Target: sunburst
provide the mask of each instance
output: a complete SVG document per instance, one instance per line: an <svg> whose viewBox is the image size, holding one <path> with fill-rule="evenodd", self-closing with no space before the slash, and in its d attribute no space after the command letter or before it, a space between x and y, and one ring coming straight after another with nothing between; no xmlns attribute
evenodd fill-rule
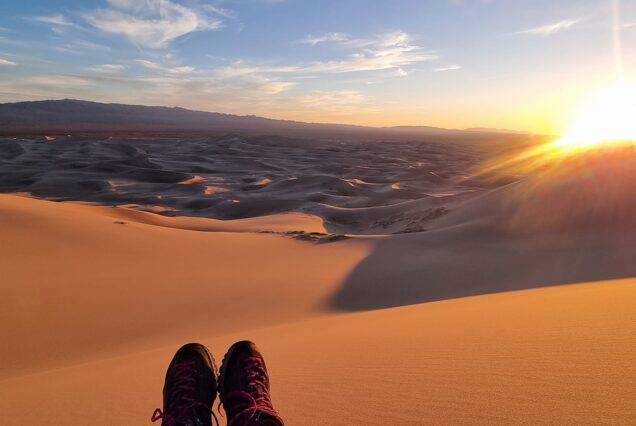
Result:
<svg viewBox="0 0 636 426"><path fill-rule="evenodd" d="M564 136L553 143L552 148L567 152L588 150L602 146L622 144L636 144L636 85L628 85L622 84L597 94L584 104L578 113L572 127Z"/></svg>

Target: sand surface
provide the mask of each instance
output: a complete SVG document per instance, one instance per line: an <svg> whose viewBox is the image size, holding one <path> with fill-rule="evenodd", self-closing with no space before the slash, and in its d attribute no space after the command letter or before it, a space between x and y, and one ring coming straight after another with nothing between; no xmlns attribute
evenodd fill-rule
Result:
<svg viewBox="0 0 636 426"><path fill-rule="evenodd" d="M170 183L156 183L160 173L150 172L152 184L140 182L138 171L128 178L120 177L139 166L122 166L127 160L111 158L100 172L91 163L77 168L69 164L117 148L128 155L135 141L61 141L68 144L56 149L38 140L6 140L1 143L0 180L3 190L22 193L0 195L0 337L0 424L147 425L153 409L160 403L164 370L176 348L189 340L208 344L218 360L233 340L253 338L265 352L272 377L275 404L291 425L450 424L634 424L636 420L636 198L633 191L636 172L635 150L601 154L516 177L510 170L495 177L470 175L481 156L501 154L501 147L402 144L375 152L374 163L364 156L374 146L335 145L332 158L324 147L293 147L297 142L264 141L277 146L279 174L255 173L253 181L239 183L239 164L263 160L236 140L214 154L243 149L223 159L217 171L203 172L184 146L146 158L160 170L181 174ZM116 185L79 190L81 180L112 182L120 174ZM414 171L409 165L417 155L431 157L424 170ZM216 208L232 199L254 207L246 210ZM191 208L208 197L217 203L201 209ZM72 200L66 203L37 199L33 196ZM141 142L153 153L157 142ZM393 194L411 187L409 196ZM189 141L200 149L203 141Z"/></svg>
<svg viewBox="0 0 636 426"><path fill-rule="evenodd" d="M390 310L343 315L217 337L201 338L218 359L233 341L247 337L257 341L266 355L273 382L273 400L291 425L429 424L633 424L636 417L635 392L636 369L632 358L636 350L636 315L632 305L636 294L636 280L632 279L466 298ZM58 425L106 424L123 425L146 424L154 407L161 403L162 374L179 340L172 345L119 357L90 362L2 381L0 403L2 424L11 424L19 418L19 424Z"/></svg>

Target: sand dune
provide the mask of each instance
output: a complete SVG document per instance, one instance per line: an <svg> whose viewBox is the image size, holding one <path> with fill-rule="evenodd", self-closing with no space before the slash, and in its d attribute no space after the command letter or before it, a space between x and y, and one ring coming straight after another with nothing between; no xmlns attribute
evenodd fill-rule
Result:
<svg viewBox="0 0 636 426"><path fill-rule="evenodd" d="M30 370L55 367L110 354L126 352L130 343L143 347L173 337L210 330L211 323L221 333L305 318L322 312L321 301L330 294L349 271L369 251L365 242L347 241L334 245L316 245L276 235L247 233L253 220L237 221L233 229L243 231L228 233L228 224L217 229L225 232L195 232L184 229L184 219L157 217L155 221L134 222L141 214L112 213L106 208L49 202L20 197L1 195L0 200L0 220L2 224L2 281L13 284L4 288L1 306L0 334L5 344L1 355L2 377L18 375ZM192 229L212 230L218 221L192 218ZM274 218L263 218L263 228L281 228ZM314 220L297 221L308 230L316 229ZM175 321L175 316L187 314L187 319ZM171 221L177 222L173 227L161 226ZM122 224L121 215L129 219Z"/></svg>
<svg viewBox="0 0 636 426"><path fill-rule="evenodd" d="M254 234L202 233L131 222L119 226L103 208L62 204L3 196L0 200L3 223L11 223L17 234L3 233L4 278L18 285L3 296L3 379L0 383L2 424L18 419L26 424L59 424L59 418L72 410L64 424L144 424L150 409L160 401L161 373L175 346L186 340L203 340L219 355L233 340L247 337L257 340L266 352L275 384L275 400L291 424L333 424L510 423L628 423L635 418L633 384L636 379L632 356L636 349L633 302L636 293L634 279L468 298L360 314L332 314L325 319L305 320L326 315L323 301L370 250L371 241L352 240L323 247L275 236Z"/></svg>
<svg viewBox="0 0 636 426"><path fill-rule="evenodd" d="M481 294L569 283L632 277L636 276L636 198L632 185L636 178L636 153L631 149L626 152L611 153L556 165L552 168L526 177L519 181L452 204L446 210L418 208L421 214L439 214L426 220L428 231L378 240L373 253L357 266L334 297L335 305L344 309L366 309L394 306Z"/></svg>
<svg viewBox="0 0 636 426"><path fill-rule="evenodd" d="M0 140L0 192L27 192L36 196L60 200L90 201L108 205L126 205L168 216L194 216L232 219L261 216L293 211L320 215L333 232L368 233L393 233L408 230L409 225L387 226L386 221L396 224L395 209L380 209L396 204L406 203L400 223L422 222L422 215L409 206L409 202L419 203L438 194L471 194L486 188L480 182L462 183L464 174L482 156L502 151L502 147L475 143L314 141L310 140L227 135L207 138L104 139L63 137L50 142L34 138ZM360 210L347 214L338 209L375 208L373 221L364 221L353 227L349 215L359 216ZM440 205L451 202L454 197L446 197L443 204L438 199L430 202Z"/></svg>
<svg viewBox="0 0 636 426"><path fill-rule="evenodd" d="M218 358L234 339L255 339L265 351L273 378L275 402L290 424L631 424L636 420L635 393L636 314L632 304L636 293L636 199L632 190L636 169L634 149L565 161L531 174L469 175L478 165L478 156L502 153L477 145L323 143L302 145L298 141L228 137L213 140L157 141L57 139L53 141L5 140L0 143L0 185L4 191L30 193L0 196L0 272L4 288L0 302L0 424L146 424L160 397L164 368L177 345L197 339L209 345ZM57 202L31 198L37 196L75 202Z"/></svg>

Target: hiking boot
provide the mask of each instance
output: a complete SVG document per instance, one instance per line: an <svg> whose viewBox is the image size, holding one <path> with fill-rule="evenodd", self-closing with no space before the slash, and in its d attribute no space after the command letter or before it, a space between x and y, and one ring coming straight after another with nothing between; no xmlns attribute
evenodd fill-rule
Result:
<svg viewBox="0 0 636 426"><path fill-rule="evenodd" d="M183 346L177 351L170 364L167 371L163 391L163 411L157 407L151 418L152 422L162 420L161 426L211 426L212 408L217 389L217 373L213 358L205 346L197 343L191 343Z"/></svg>
<svg viewBox="0 0 636 426"><path fill-rule="evenodd" d="M219 380L219 394L227 416L228 426L251 426L255 425L264 426L283 426L283 421L274 408L271 401L269 379L266 366L263 357L254 343L247 341L242 341L234 344L228 351L222 363Z"/></svg>

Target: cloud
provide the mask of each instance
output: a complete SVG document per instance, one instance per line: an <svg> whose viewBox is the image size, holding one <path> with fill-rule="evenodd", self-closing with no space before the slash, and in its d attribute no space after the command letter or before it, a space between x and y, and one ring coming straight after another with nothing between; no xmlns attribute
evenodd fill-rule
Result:
<svg viewBox="0 0 636 426"><path fill-rule="evenodd" d="M240 88L244 91L247 91L248 98L253 98L253 94L257 94L257 96L273 96L285 91L297 83L280 81L260 77L250 80L244 81Z"/></svg>
<svg viewBox="0 0 636 426"><path fill-rule="evenodd" d="M449 65L449 66L434 68L433 71L436 72L442 72L458 70L462 69L463 68L459 65Z"/></svg>
<svg viewBox="0 0 636 426"><path fill-rule="evenodd" d="M221 27L221 10L210 6L196 8L192 7L187 7L171 0L107 0L109 7L95 10L83 14L84 19L91 25L105 32L121 35L140 47L155 49L166 47L169 43L178 38L197 31L215 30Z"/></svg>
<svg viewBox="0 0 636 426"><path fill-rule="evenodd" d="M318 61L307 63L274 66L270 65L249 64L242 60L237 61L228 66L216 69L216 77L223 79L230 79L248 76L282 74L295 74L299 79L307 75L324 74L347 73L367 71L395 70L394 75L400 77L408 75L408 71L404 67L415 63L437 59L437 55L425 52L419 46L412 44L410 36L402 31L380 34L368 39L343 39L337 43L353 51L346 58L338 60Z"/></svg>
<svg viewBox="0 0 636 426"><path fill-rule="evenodd" d="M43 16L37 16L32 19L39 22L41 22L61 26L74 26L74 24L66 19L60 12L56 14L49 15Z"/></svg>
<svg viewBox="0 0 636 426"><path fill-rule="evenodd" d="M340 42L344 41L349 40L349 36L343 33L334 32L332 33L328 33L318 36L313 36L309 35L304 37L303 39L299 40L299 43L308 44L314 46L321 43L330 42Z"/></svg>
<svg viewBox="0 0 636 426"><path fill-rule="evenodd" d="M262 74L280 74L301 72L302 68L298 66L270 66L246 65L244 61L239 60L228 66L217 68L215 72L216 76L223 79L229 79L251 75Z"/></svg>
<svg viewBox="0 0 636 426"><path fill-rule="evenodd" d="M151 61L145 60L136 60L136 62L144 66L145 68L160 72L161 73L171 75L184 75L191 74L196 70L192 67L188 66L166 67Z"/></svg>
<svg viewBox="0 0 636 426"><path fill-rule="evenodd" d="M5 59L0 58L0 66L16 66L17 64L16 62Z"/></svg>
<svg viewBox="0 0 636 426"><path fill-rule="evenodd" d="M331 33L304 43L307 50L319 43L332 43L320 52L327 55L314 62L282 63L248 62L244 61L218 62L224 66L213 68L201 68L189 63L180 63L177 52L166 48L174 40L182 35L208 28L198 20L200 16L218 18L219 13L201 6L182 6L175 0L107 0L107 6L82 15L86 20L102 18L101 24L117 22L125 31L110 29L110 33L119 34L144 47L153 47L137 60L126 60L116 56L116 49L73 39L61 39L57 49L77 53L101 50L98 57L112 58L103 63L98 59L86 66L80 74L47 74L32 76L10 76L0 83L0 95L23 99L71 97L113 102L178 105L189 108L267 115L274 110L279 116L310 117L317 110L322 119L339 120L338 114L353 116L362 113L376 113L377 107L373 99L355 90L331 90L320 82L311 83L311 89L302 90L304 78L324 78L327 74L384 71L376 74L384 77L408 75L410 65L438 58L419 45L403 30L357 38L339 33ZM144 39L152 35L138 35L126 25L140 29L154 19L158 21L153 43ZM163 28L173 22L174 28ZM363 82L372 77L365 74ZM322 90L312 90L322 86Z"/></svg>
<svg viewBox="0 0 636 426"><path fill-rule="evenodd" d="M53 75L38 75L13 79L8 79L0 80L0 100L5 101L18 101L63 98L73 98L98 99L97 93L93 89L94 84L89 77L74 75L55 74Z"/></svg>
<svg viewBox="0 0 636 426"><path fill-rule="evenodd" d="M91 67L87 68L88 70L100 73L116 73L124 70L128 68L127 66L120 64L101 64L99 65L95 65Z"/></svg>
<svg viewBox="0 0 636 426"><path fill-rule="evenodd" d="M378 112L374 106L374 103L372 98L358 91L352 90L340 90L332 91L316 90L309 94L285 100L289 104L294 105L295 110L304 110L313 112L317 111L321 111L338 114L344 114L373 113Z"/></svg>
<svg viewBox="0 0 636 426"><path fill-rule="evenodd" d="M211 75L206 75L196 72L192 74L180 75L167 75L133 76L114 73L76 74L45 74L25 77L9 78L0 81L0 100L10 101L14 100L58 98L78 98L109 102L140 103L155 105L176 105L188 108L223 111L232 111L243 114L247 111L255 111L257 107L276 101L276 97L295 83L253 76L240 80L228 82L219 80Z"/></svg>
<svg viewBox="0 0 636 426"><path fill-rule="evenodd" d="M307 68L314 72L342 73L396 69L415 63L437 59L437 55L424 52L421 47L413 44L409 35L401 30L396 32L380 34L371 39L348 40L345 45L358 47L357 51L344 60L318 62Z"/></svg>
<svg viewBox="0 0 636 426"><path fill-rule="evenodd" d="M79 54L83 55L87 53L88 51L93 52L99 52L103 54L105 52L110 52L112 49L108 46L83 40L73 40L73 41L54 47L54 49L64 53Z"/></svg>
<svg viewBox="0 0 636 426"><path fill-rule="evenodd" d="M351 38L341 33L331 33L318 37L307 36L304 40L308 44L315 45L321 42L329 41L356 51L343 60L318 61L300 68L305 72L344 73L393 69L402 71L396 71L396 76L404 76L406 72L402 67L419 62L437 59L437 55L424 52L422 48L414 44L410 35L402 31L391 32L379 34L371 38Z"/></svg>
<svg viewBox="0 0 636 426"><path fill-rule="evenodd" d="M568 30L577 24L582 20L579 19L568 19L546 25L517 32L516 34L547 35L549 35Z"/></svg>
<svg viewBox="0 0 636 426"><path fill-rule="evenodd" d="M72 90L79 87L84 87L92 85L91 79L85 76L75 75L60 74L58 75L39 75L26 78L26 79L22 81L32 87L39 88L47 88L54 87L60 90Z"/></svg>

